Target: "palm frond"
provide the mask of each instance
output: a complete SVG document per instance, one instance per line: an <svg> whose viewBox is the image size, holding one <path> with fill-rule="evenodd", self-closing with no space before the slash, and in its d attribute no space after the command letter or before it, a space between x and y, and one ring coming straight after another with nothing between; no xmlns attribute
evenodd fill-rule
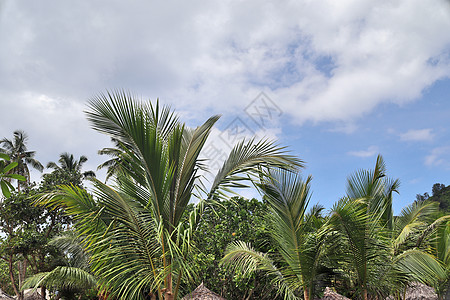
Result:
<svg viewBox="0 0 450 300"><path fill-rule="evenodd" d="M414 202L408 206L403 208L399 216L396 220L395 225L396 230L400 231L394 241L394 247L397 248L403 243L404 243L411 233L415 232L419 229L422 229L428 225L426 225L427 217L437 212L439 206L435 203L429 202Z"/></svg>
<svg viewBox="0 0 450 300"><path fill-rule="evenodd" d="M438 280L443 280L447 279L447 275L445 269L441 263L432 255L428 253L415 249L410 249L397 256L394 262L395 267L400 270L412 276L411 280L418 281L431 286L435 285Z"/></svg>
<svg viewBox="0 0 450 300"><path fill-rule="evenodd" d="M215 178L208 194L208 198L212 198L213 195L224 195L221 191L230 192L232 188L238 188L247 187L250 182L250 176L258 177L266 174L262 171L267 168L277 168L294 171L304 167L304 162L296 157L289 154L285 147L278 146L273 141L265 140L256 141L252 139L247 141L243 140L234 147L218 172Z"/></svg>
<svg viewBox="0 0 450 300"><path fill-rule="evenodd" d="M254 250L250 244L241 241L237 241L227 246L224 257L221 260L220 264L226 266L236 272L238 270L244 274L248 274L259 270L265 273L267 276L272 277L272 282L277 288L280 294L284 295L286 299L298 299L292 287L287 284L287 282L282 273L274 264L273 260L266 254Z"/></svg>
<svg viewBox="0 0 450 300"><path fill-rule="evenodd" d="M83 269L74 267L59 266L49 272L45 272L37 274L27 278L22 287L22 289L35 288L42 286L51 287L59 289L70 288L68 289L77 288L82 289L97 288L97 281L95 277L91 274Z"/></svg>
<svg viewBox="0 0 450 300"><path fill-rule="evenodd" d="M137 296L144 287L155 289L160 285L168 270L160 269L161 245L161 235L164 231L155 220L152 213L136 201L123 194L122 195L99 181L95 181L95 195L100 199L105 213L114 221L114 226L110 226L106 233L100 232L92 238L92 243L88 248L92 254L92 267L96 275L101 276L101 283L110 290L113 294L130 299ZM112 245L106 249L105 245Z"/></svg>

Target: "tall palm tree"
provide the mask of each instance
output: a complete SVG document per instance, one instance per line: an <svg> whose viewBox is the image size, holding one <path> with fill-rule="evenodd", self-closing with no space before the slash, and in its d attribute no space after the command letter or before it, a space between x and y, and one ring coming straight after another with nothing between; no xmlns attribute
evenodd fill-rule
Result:
<svg viewBox="0 0 450 300"><path fill-rule="evenodd" d="M39 202L56 206L64 205L68 214L73 215L77 222L77 230L87 236L86 245L92 256L92 267L99 280L102 289L121 299L142 299L145 295L158 294L160 299L172 300L177 298L181 281L184 276L192 277L188 262L192 235L205 207L213 203L215 199L236 188L247 187L250 179L273 167L289 169L297 169L303 165L302 161L288 154L285 149L269 141L244 141L235 146L219 171L209 189L205 188L198 171L207 169L206 161L198 158L218 117L214 116L193 130L184 125L168 107L160 107L158 102L155 106L148 102L139 102L126 92L116 92L98 96L90 101L87 118L95 130L109 135L121 143L121 164L126 176L117 173L114 188L93 179L95 197L76 187L63 187L42 197ZM194 194L198 196L198 203L189 216L185 216L187 206Z"/></svg>
<svg viewBox="0 0 450 300"><path fill-rule="evenodd" d="M30 183L30 174L29 170L28 165L41 172L43 169L43 165L39 161L34 158L35 154L35 151L28 151L26 144L28 140L28 136L25 132L17 129L14 133L14 137L12 140L5 138L0 141L0 152L7 154L10 158L12 162L17 162L17 166L15 168L13 172L23 176L27 179L26 183ZM18 188L20 191L20 182L18 179Z"/></svg>
<svg viewBox="0 0 450 300"><path fill-rule="evenodd" d="M73 154L69 154L68 152L63 152L65 153L60 154L60 157L58 161L59 165L54 162L49 162L46 167L54 169L56 171L62 171L72 173L80 173L84 178L91 177L95 177L95 173L92 171L88 171L82 172L82 167L85 162L89 159L83 155L77 160L74 158Z"/></svg>
<svg viewBox="0 0 450 300"><path fill-rule="evenodd" d="M222 261L226 265L239 269L245 273L254 271L257 269L265 272L274 278L274 282L286 298L296 299L299 293L303 290L305 300L313 299L314 295L320 260L324 252L324 219L320 217L321 208L314 206L311 213L306 213L306 209L310 199L310 188L311 176L304 181L299 175L289 172L271 172L269 178L259 185L264 194L270 209L267 216L270 226L269 231L278 249L275 258L271 258L268 254L257 252L248 244L241 242L234 243L229 246Z"/></svg>

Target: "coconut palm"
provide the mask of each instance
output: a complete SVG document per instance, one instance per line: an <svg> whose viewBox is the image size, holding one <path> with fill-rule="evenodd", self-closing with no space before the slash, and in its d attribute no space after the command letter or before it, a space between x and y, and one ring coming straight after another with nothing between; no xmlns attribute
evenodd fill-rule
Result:
<svg viewBox="0 0 450 300"><path fill-rule="evenodd" d="M28 137L26 133L20 130L16 130L14 133L14 139L10 140L6 138L0 140L0 152L7 154L10 158L12 162L17 162L17 166L15 168L13 172L23 176L27 179L27 183L31 182L30 181L30 174L29 170L28 165L41 172L43 169L43 165L39 161L34 158L35 154L35 151L28 151L27 146ZM18 189L20 189L20 182L18 179Z"/></svg>
<svg viewBox="0 0 450 300"><path fill-rule="evenodd" d="M377 296L386 296L390 293L395 293L404 288L412 280L418 280L430 284L435 276L445 276L442 266L436 258L408 242L419 228L426 229L425 221L434 211L433 205L424 203L409 207L403 210L401 214L395 221L392 212L392 194L398 190L399 181L386 177L386 169L384 161L379 155L374 170L360 170L348 178L347 195L334 205L331 211L330 222L334 231L334 242L343 244L347 250L341 253L342 265L351 267L345 272L355 274L354 284L364 300L368 299L369 295Z"/></svg>
<svg viewBox="0 0 450 300"><path fill-rule="evenodd" d="M258 269L273 277L274 283L287 298L295 299L302 290L306 300L314 298L316 284L321 257L324 253L324 219L320 217L321 208L315 205L309 214L305 212L310 199L310 188L311 176L304 181L298 174L287 172L271 172L269 178L259 185L266 199L270 209L267 216L270 226L269 231L278 249L277 253L273 259L267 254L257 252L244 242L238 242L231 244L228 248L221 262L242 272L252 272Z"/></svg>
<svg viewBox="0 0 450 300"><path fill-rule="evenodd" d="M68 214L72 215L77 222L76 229L86 235L86 245L92 256L92 267L102 289L121 299L141 299L150 294L158 294L160 299L176 299L182 278L193 276L188 263L192 234L205 207L231 189L248 186L249 179L260 175L269 167L293 169L303 166L300 160L287 154L285 149L269 141L244 141L235 146L219 171L209 189L205 188L199 172L207 169L206 162L199 157L213 126L219 117L215 115L194 130L184 125L169 108L138 101L123 91L99 96L90 101L87 118L95 130L109 135L121 143L121 164L126 176L118 174L115 179L115 187L110 187L93 178L94 197L78 187L63 187L42 197L39 202L56 206L64 205ZM185 216L186 208L196 190L199 202L189 216Z"/></svg>
<svg viewBox="0 0 450 300"><path fill-rule="evenodd" d="M98 170L105 168L107 168L106 179L105 177L105 182L112 177L119 173L123 176L126 176L126 172L123 171L121 165L125 162L120 158L124 153L124 151L120 149L123 147L119 141L113 138L111 140L115 147L110 147L104 148L98 151L98 154L103 155L107 155L111 157L111 158L98 166L97 169Z"/></svg>
<svg viewBox="0 0 450 300"><path fill-rule="evenodd" d="M46 167L53 169L56 171L66 172L73 173L78 173L82 175L82 177L86 178L91 177L95 177L95 173L92 171L88 171L82 172L82 167L84 163L89 159L84 155L80 156L77 161L72 154L65 152L61 154L60 153L60 157L58 161L59 165L54 162L49 162Z"/></svg>

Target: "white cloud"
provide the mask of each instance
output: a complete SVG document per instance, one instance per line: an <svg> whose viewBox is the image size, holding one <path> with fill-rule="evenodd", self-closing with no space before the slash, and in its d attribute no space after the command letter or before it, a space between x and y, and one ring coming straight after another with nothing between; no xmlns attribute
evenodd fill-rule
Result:
<svg viewBox="0 0 450 300"><path fill-rule="evenodd" d="M450 169L450 146L442 146L444 147L439 147L432 149L431 153L425 157L425 165L431 167L442 167L446 169Z"/></svg>
<svg viewBox="0 0 450 300"><path fill-rule="evenodd" d="M294 117L297 122L341 120L360 117L381 103L386 102L401 104L418 98L422 91L438 79L450 75L449 51L450 37L443 28L450 28L449 5L444 0L427 3L419 0L387 1L301 1L293 2L263 1L233 2L219 1L178 3L176 8L170 3L103 1L89 2L41 1L35 4L24 1L6 1L0 16L0 33L2 48L0 52L0 90L21 91L26 90L36 93L47 94L54 98L71 96L83 101L91 95L106 88L128 88L133 91L176 104L179 109L188 109L199 116L206 110L232 112L251 100L261 90L272 93L282 110Z"/></svg>
<svg viewBox="0 0 450 300"><path fill-rule="evenodd" d="M407 132L400 134L400 139L403 141L429 141L433 140L434 136L433 132L432 134L432 129L428 128L426 129L412 130L408 130Z"/></svg>
<svg viewBox="0 0 450 300"><path fill-rule="evenodd" d="M331 132L339 132L343 133L348 134L354 133L358 128L356 124L353 122L343 122L345 123L338 122L334 122L334 127L328 130Z"/></svg>
<svg viewBox="0 0 450 300"><path fill-rule="evenodd" d="M370 157L375 155L378 154L379 150L380 149L376 146L369 146L366 150L354 151L352 151L348 152L349 155L359 157Z"/></svg>
<svg viewBox="0 0 450 300"><path fill-rule="evenodd" d="M66 152L73 153L77 158L81 155L86 155L89 159L83 167L87 170L96 170L97 166L106 158L97 156L97 150L109 146L109 138L90 129L87 121L83 112L87 108L84 103L80 103L73 99L59 99L43 94L36 94L28 92L15 95L16 102L8 104L7 110L1 115L2 121L0 124L0 129L1 137L12 138L12 134L14 130L19 129L23 130L29 135L28 149L36 152L36 157L44 166L51 161L57 161L61 153ZM32 171L32 180L38 181L41 174L36 171Z"/></svg>
<svg viewBox="0 0 450 300"><path fill-rule="evenodd" d="M107 89L124 88L154 100L158 97L182 113L182 119L194 124L213 114L222 113L225 119L239 115L260 92L264 91L283 112L283 121L288 117L295 122L336 122L336 130L351 133L357 128L357 120L382 103L402 104L415 99L436 80L450 76L450 36L445 28L450 28L449 5L445 0L429 2L417 0L381 1L243 1L193 1L176 3L143 1L27 1L2 1L0 17L0 103L9 112L2 114L1 133L7 135L19 127L29 133L35 148L46 155L42 161L56 160L60 152L71 151L77 155L86 154L94 164L95 151L108 145L108 139L90 130L82 111L88 98ZM359 156L373 155L374 147L350 154Z"/></svg>

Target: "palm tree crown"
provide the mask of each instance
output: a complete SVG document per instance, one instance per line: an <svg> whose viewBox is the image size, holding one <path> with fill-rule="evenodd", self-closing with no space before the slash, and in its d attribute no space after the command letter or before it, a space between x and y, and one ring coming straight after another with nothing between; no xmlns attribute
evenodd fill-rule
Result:
<svg viewBox="0 0 450 300"><path fill-rule="evenodd" d="M12 140L5 138L0 141L0 152L7 154L10 158L12 162L18 162L14 172L18 174L26 177L28 184L30 180L30 174L29 170L28 165L41 172L43 169L43 165L39 161L34 158L35 154L35 151L29 151L26 144L28 140L28 136L25 132L17 129L14 133L14 137Z"/></svg>
<svg viewBox="0 0 450 300"><path fill-rule="evenodd" d="M373 170L360 170L348 178L347 195L336 203L331 210L329 222L334 233L332 242L340 244L346 249L340 258L343 265L347 266L356 276L355 285L362 298L366 300L372 297L386 297L390 294L394 294L406 287L409 282L419 280L425 283L433 285L436 280L445 277L442 264L426 250L406 243L417 238L418 232L426 227L424 222L436 209L436 205L425 203L412 205L403 210L399 217L394 218L392 207L392 196L399 188L399 180L387 178L385 164L383 158L379 155Z"/></svg>
<svg viewBox="0 0 450 300"><path fill-rule="evenodd" d="M81 172L83 164L89 159L85 156L83 155L77 160L75 159L73 154L69 154L68 152L63 152L65 153L60 154L60 157L58 161L59 165L54 162L49 162L46 167L51 168L57 171L61 171L79 173L83 175L83 177L95 177L95 173L92 171Z"/></svg>

